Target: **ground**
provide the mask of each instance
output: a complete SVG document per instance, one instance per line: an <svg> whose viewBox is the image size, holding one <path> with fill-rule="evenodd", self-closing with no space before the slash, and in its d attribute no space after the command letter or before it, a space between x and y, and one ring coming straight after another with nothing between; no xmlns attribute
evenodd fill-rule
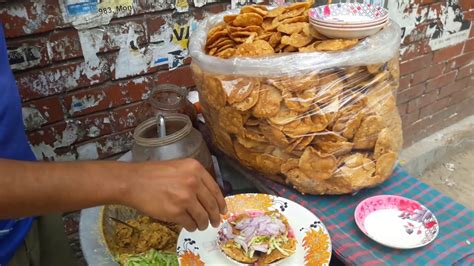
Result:
<svg viewBox="0 0 474 266"><path fill-rule="evenodd" d="M406 148L401 152L400 159L401 164L412 176L416 177L467 207L474 210L474 116L470 116Z"/></svg>
<svg viewBox="0 0 474 266"><path fill-rule="evenodd" d="M419 179L452 198L456 201L471 209L474 209L474 149L468 146L467 148L462 151L458 151L452 152L438 161L431 165Z"/></svg>

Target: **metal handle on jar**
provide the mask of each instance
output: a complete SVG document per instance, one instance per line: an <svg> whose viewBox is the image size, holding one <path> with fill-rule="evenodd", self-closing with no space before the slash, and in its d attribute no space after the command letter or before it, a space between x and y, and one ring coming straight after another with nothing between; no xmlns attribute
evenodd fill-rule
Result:
<svg viewBox="0 0 474 266"><path fill-rule="evenodd" d="M162 114L158 114L157 117L157 124L159 125L158 134L160 138L165 137L166 135L166 128L165 119L163 115Z"/></svg>

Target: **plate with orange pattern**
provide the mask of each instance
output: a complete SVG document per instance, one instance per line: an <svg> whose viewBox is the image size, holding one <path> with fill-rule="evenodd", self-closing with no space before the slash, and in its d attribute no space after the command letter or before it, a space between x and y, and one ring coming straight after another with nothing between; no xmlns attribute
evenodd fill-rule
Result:
<svg viewBox="0 0 474 266"><path fill-rule="evenodd" d="M307 266L318 265L329 265L332 249L330 237L326 228L320 219L309 210L297 203L287 199L275 196L264 194L240 194L231 196L225 198L228 209L228 214L222 217L223 222L219 228L214 228L210 226L205 231L200 231L190 232L184 229L181 232L178 239L177 251L180 266L215 265L243 265L230 260L220 249L218 245L218 233L225 221L236 214L255 211L260 212L278 211L288 219L288 223L293 230L294 235L297 242L295 253L288 257L272 264L280 266L289 265L303 265Z"/></svg>

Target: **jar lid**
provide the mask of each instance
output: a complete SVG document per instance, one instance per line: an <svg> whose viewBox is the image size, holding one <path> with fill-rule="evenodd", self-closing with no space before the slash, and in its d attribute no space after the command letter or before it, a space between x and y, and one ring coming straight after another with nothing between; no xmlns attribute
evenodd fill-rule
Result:
<svg viewBox="0 0 474 266"><path fill-rule="evenodd" d="M162 84L152 89L149 99L149 103L159 109L166 110L175 110L181 108L184 104L187 93L185 89L173 84Z"/></svg>
<svg viewBox="0 0 474 266"><path fill-rule="evenodd" d="M157 131L158 127L156 118L151 118L146 120L137 126L134 132L133 137L136 143L143 146L162 146L171 144L183 138L189 134L192 129L192 125L191 121L187 115L181 114L163 114L166 122L166 129L167 135L160 138Z"/></svg>

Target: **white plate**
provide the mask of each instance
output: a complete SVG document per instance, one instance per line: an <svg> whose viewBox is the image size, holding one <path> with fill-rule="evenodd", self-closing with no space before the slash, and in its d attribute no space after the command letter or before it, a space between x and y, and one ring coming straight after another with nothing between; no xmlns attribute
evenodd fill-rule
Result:
<svg viewBox="0 0 474 266"><path fill-rule="evenodd" d="M241 194L232 196L226 198L227 206L229 211L228 215L223 217L224 221L230 214L253 210L262 211L279 210L288 220L288 222L294 231L297 242L296 252L288 258L279 261L274 265L329 265L332 249L330 237L324 225L317 216L307 209L300 205L294 202L284 198L263 194ZM181 266L190 265L240 265L231 261L222 253L217 245L218 232L219 228L215 228L209 227L206 231L201 231L189 232L183 229L180 234L178 240L177 252L179 257L179 262Z"/></svg>
<svg viewBox="0 0 474 266"><path fill-rule="evenodd" d="M310 18L309 21L313 24L314 24L330 28L341 29L345 29L366 28L380 25L386 23L388 20L388 18L384 20L378 21L373 23L359 24L343 24L339 25L331 24L315 20Z"/></svg>
<svg viewBox="0 0 474 266"><path fill-rule="evenodd" d="M354 216L356 223L362 232L375 241L386 246L399 249L409 249L421 247L430 243L437 237L439 230L439 226L436 218L430 210L416 201L396 195L380 195L365 199L356 207Z"/></svg>
<svg viewBox="0 0 474 266"><path fill-rule="evenodd" d="M390 23L387 21L386 23L370 27L360 28L337 28L327 27L311 23L312 26L319 32L325 36L330 38L351 39L361 39L375 34Z"/></svg>
<svg viewBox="0 0 474 266"><path fill-rule="evenodd" d="M389 17L388 10L382 7L368 4L364 3L338 3L336 4L323 5L313 8L311 8L308 12L309 17L315 20L333 24L363 24L383 20Z"/></svg>

